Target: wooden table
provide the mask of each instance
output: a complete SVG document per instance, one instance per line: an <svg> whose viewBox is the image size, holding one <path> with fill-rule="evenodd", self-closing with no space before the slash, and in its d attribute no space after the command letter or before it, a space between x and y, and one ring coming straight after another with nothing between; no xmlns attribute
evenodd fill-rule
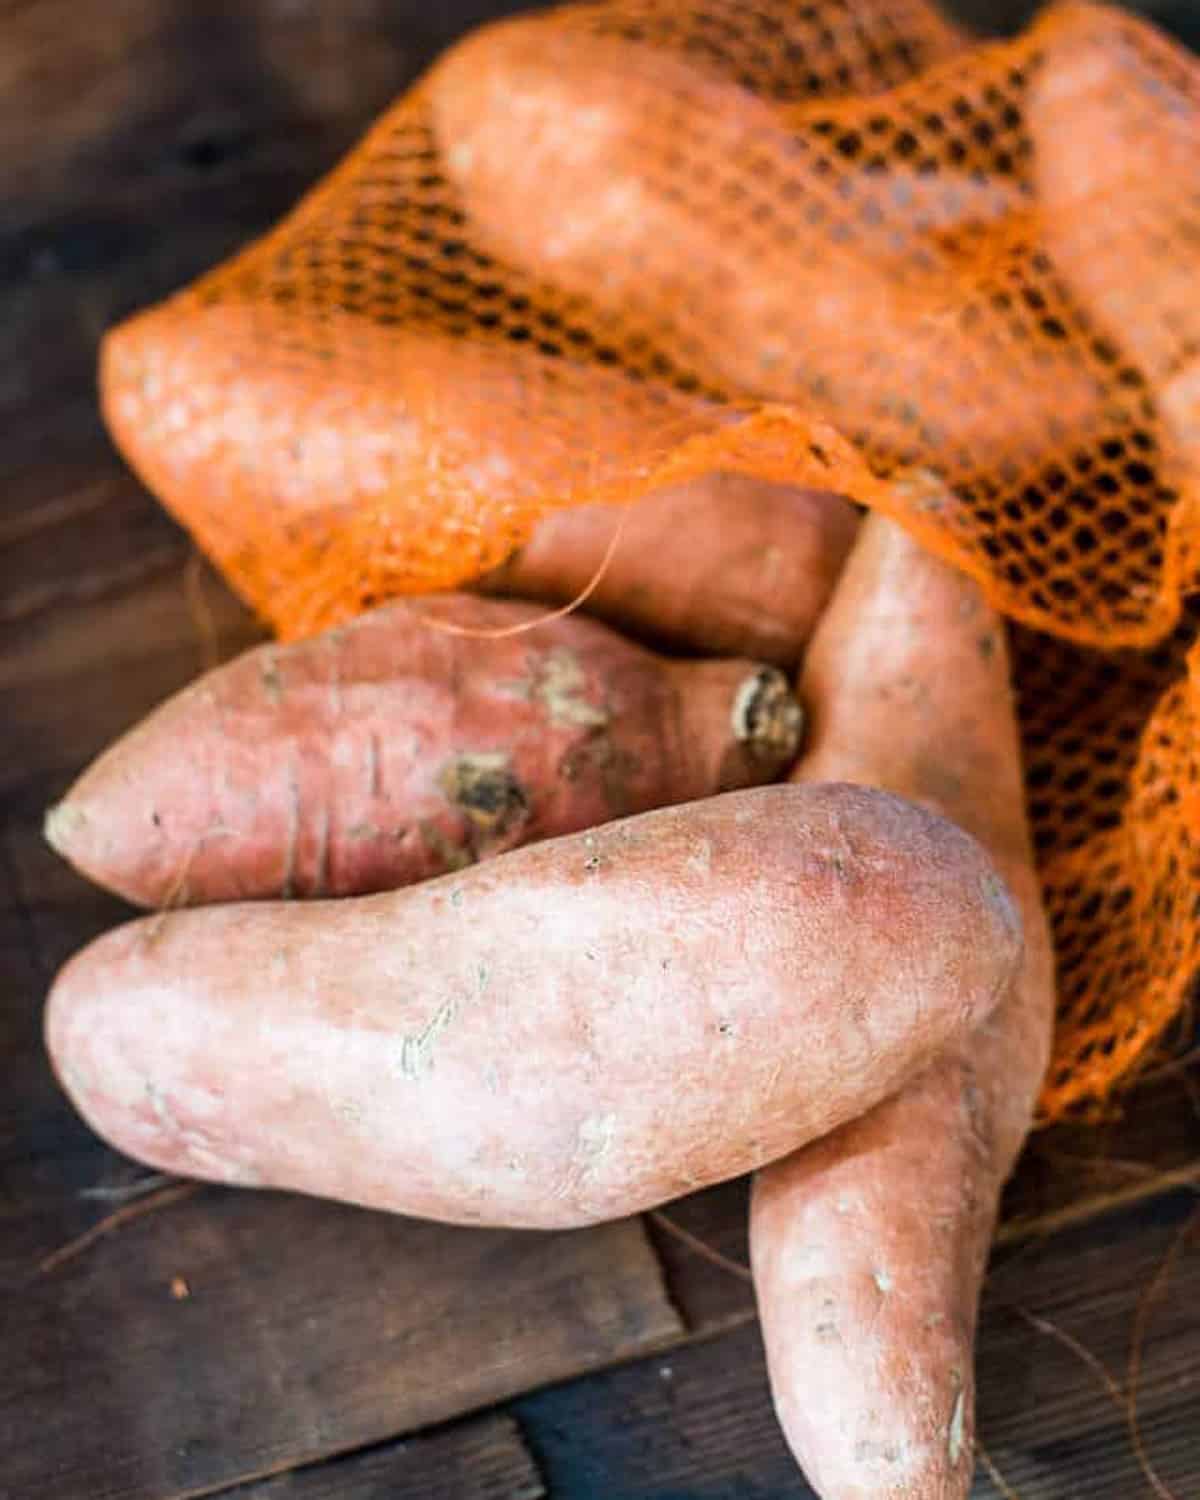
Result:
<svg viewBox="0 0 1200 1500"><path fill-rule="evenodd" d="M503 4L468 0L441 7L403 0L10 0L0 8L0 744L0 1332L0 1494L8 1500L163 1500L236 1490L242 1500L401 1497L586 1500L759 1500L806 1495L771 1415L745 1260L745 1184L734 1183L642 1218L573 1234L455 1230L291 1197L164 1183L99 1144L56 1089L40 1047L40 1004L57 965L128 912L72 875L40 841L41 811L107 741L205 665L252 639L252 624L115 456L101 431L92 383L98 335L114 319L194 275L272 221L442 44ZM1200 1167L1196 1079L1179 1067L1159 1071L1100 1129L1055 1129L1036 1139L1013 1186L985 1302L981 1344L981 1433L989 1461L1020 1496L1130 1500L1150 1493L1123 1409L1131 1347L1143 1451L1178 1497L1200 1494L1200 1260L1192 1215ZM982 1468L977 1494L1004 1493Z"/></svg>

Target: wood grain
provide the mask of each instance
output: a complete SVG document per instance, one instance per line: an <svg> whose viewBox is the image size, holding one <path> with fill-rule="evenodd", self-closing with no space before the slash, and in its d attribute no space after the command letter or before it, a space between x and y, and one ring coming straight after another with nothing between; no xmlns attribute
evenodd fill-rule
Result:
<svg viewBox="0 0 1200 1500"><path fill-rule="evenodd" d="M683 1330L661 1291L655 1263L636 1222L626 1221L584 1234L526 1235L458 1230L290 1197L207 1189L134 1220L60 1265L9 1284L4 1317L6 1348L22 1354L0 1366L0 1426L6 1494L21 1497L51 1493L59 1500L157 1500L199 1494L412 1430L677 1339ZM79 1208L64 1203L63 1224L78 1230ZM115 1162L96 1160L97 1180L112 1180ZM96 1219L107 1208L85 1199L86 1216Z"/></svg>
<svg viewBox="0 0 1200 1500"><path fill-rule="evenodd" d="M509 1418L494 1416L464 1423L256 1483L236 1492L245 1500L543 1500L547 1493L515 1423Z"/></svg>

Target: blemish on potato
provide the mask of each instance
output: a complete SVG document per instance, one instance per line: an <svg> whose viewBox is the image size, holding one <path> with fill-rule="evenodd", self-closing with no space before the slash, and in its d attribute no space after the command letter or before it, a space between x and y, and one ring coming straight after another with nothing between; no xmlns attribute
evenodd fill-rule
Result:
<svg viewBox="0 0 1200 1500"><path fill-rule="evenodd" d="M951 1464L957 1464L964 1448L965 1428L965 1397L963 1391L959 1389L952 1412L948 1432L947 1452Z"/></svg>
<svg viewBox="0 0 1200 1500"><path fill-rule="evenodd" d="M447 1028L457 1012L458 1002L453 998L442 1003L426 1025L417 1033L403 1036L400 1040L397 1068L401 1077L413 1081L419 1080L431 1070L434 1045L438 1038Z"/></svg>
<svg viewBox="0 0 1200 1500"><path fill-rule="evenodd" d="M530 797L513 770L507 756L497 751L458 756L444 765L437 775L438 784L449 802L466 815L475 829L491 838L499 838L522 826L530 814Z"/></svg>
<svg viewBox="0 0 1200 1500"><path fill-rule="evenodd" d="M80 839L88 823L87 816L81 808L70 802L62 802L49 808L45 815L43 826L43 837L51 848L67 857L65 851Z"/></svg>
<svg viewBox="0 0 1200 1500"><path fill-rule="evenodd" d="M430 852L442 862L443 869L447 872L463 870L476 862L476 857L471 850L454 844L432 820L422 820L418 825L421 836Z"/></svg>
<svg viewBox="0 0 1200 1500"><path fill-rule="evenodd" d="M899 1462L902 1456L900 1447L892 1443L882 1443L868 1439L861 1439L854 1445L854 1458L861 1463L882 1463L893 1465Z"/></svg>
<svg viewBox="0 0 1200 1500"><path fill-rule="evenodd" d="M533 685L532 696L545 707L551 723L559 727L602 728L609 724L611 716L607 710L588 701L583 693L588 679L574 651L561 648L551 652L542 664Z"/></svg>
<svg viewBox="0 0 1200 1500"><path fill-rule="evenodd" d="M617 1117L613 1112L600 1115L587 1116L578 1126L577 1137L576 1160L580 1163L581 1175L585 1177L594 1171L610 1152L616 1135Z"/></svg>
<svg viewBox="0 0 1200 1500"><path fill-rule="evenodd" d="M263 687L270 702L277 705L281 702L284 692L283 679L274 653L267 649L260 658L260 674Z"/></svg>
<svg viewBox="0 0 1200 1500"><path fill-rule="evenodd" d="M799 752L804 726L804 710L793 694L785 674L773 667L763 667L746 678L734 698L731 713L731 727L735 739L746 746L751 756L785 764Z"/></svg>
<svg viewBox="0 0 1200 1500"><path fill-rule="evenodd" d="M688 870L698 875L705 876L711 872L712 854L712 842L706 838L702 838L697 843L692 851L688 855L686 863Z"/></svg>

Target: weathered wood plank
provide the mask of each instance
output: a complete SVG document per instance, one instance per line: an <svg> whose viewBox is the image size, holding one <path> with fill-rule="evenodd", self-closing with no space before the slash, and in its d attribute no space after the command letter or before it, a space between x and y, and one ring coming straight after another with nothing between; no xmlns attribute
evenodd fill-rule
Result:
<svg viewBox="0 0 1200 1500"><path fill-rule="evenodd" d="M682 1328L662 1293L655 1261L635 1221L583 1233L544 1235L460 1230L284 1196L205 1189L131 1222L68 1260L8 1284L4 1319L6 1350L21 1352L0 1366L0 1436L6 1495L29 1498L51 1492L58 1500L158 1500L206 1492L478 1409L518 1391L633 1355L679 1337ZM83 1205L94 1220L104 1205ZM96 1162L103 1179L113 1164Z"/></svg>
<svg viewBox="0 0 1200 1500"><path fill-rule="evenodd" d="M32 817L37 810L30 799L63 788L101 749L214 660L233 654L260 637L251 617L210 574L188 564L189 553L181 548L175 560L137 583L115 584L109 593L98 580L96 599L72 605L61 599L51 615L8 624L0 651L0 710L6 730L6 754L0 767L0 791L11 816ZM87 588L89 575L82 572L74 580L77 590Z"/></svg>
<svg viewBox="0 0 1200 1500"><path fill-rule="evenodd" d="M249 1485L236 1493L245 1500L543 1500L547 1493L515 1423L509 1417L495 1416L477 1419Z"/></svg>
<svg viewBox="0 0 1200 1500"><path fill-rule="evenodd" d="M1048 1329L1061 1329L1124 1384L1143 1299L1175 1245L1178 1251L1170 1279L1144 1317L1138 1407L1144 1445L1161 1478L1179 1498L1200 1492L1200 1365L1200 1229L1194 1195L1176 1194L1009 1253L994 1268L984 1300L979 1349L980 1433L989 1457L1023 1500L1122 1500L1151 1493L1124 1417L1090 1364ZM752 1323L635 1364L522 1398L512 1405L554 1500L679 1500L811 1500L772 1416L758 1325ZM982 1467L974 1490L978 1500L1001 1493Z"/></svg>

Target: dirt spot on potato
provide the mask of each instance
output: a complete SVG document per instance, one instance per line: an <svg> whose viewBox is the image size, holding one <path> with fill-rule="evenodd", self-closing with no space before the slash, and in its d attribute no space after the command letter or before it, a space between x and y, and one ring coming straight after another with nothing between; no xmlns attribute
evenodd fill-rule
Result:
<svg viewBox="0 0 1200 1500"><path fill-rule="evenodd" d="M803 709L792 692L786 676L776 668L764 667L747 677L735 697L732 710L732 727L735 738L748 746L753 754L784 763L793 760L799 749L804 725Z"/></svg>
<svg viewBox="0 0 1200 1500"><path fill-rule="evenodd" d="M473 831L491 840L501 839L519 828L528 820L531 810L529 795L504 754L495 752L462 755L446 763L438 773L438 784L449 802L467 816Z"/></svg>
<svg viewBox="0 0 1200 1500"><path fill-rule="evenodd" d="M965 1444L965 1394L960 1390L957 1395L951 1415L947 1438L947 1452L950 1463L955 1466L963 1452Z"/></svg>
<svg viewBox="0 0 1200 1500"><path fill-rule="evenodd" d="M418 1032L401 1037L397 1058L397 1070L402 1078L411 1081L419 1080L431 1070L434 1048L439 1037L453 1021L458 1009L458 1000L450 999L442 1003L424 1027Z"/></svg>
<svg viewBox="0 0 1200 1500"><path fill-rule="evenodd" d="M894 1465L900 1461L902 1455L899 1446L893 1443L880 1442L862 1438L854 1446L854 1457L860 1463Z"/></svg>
<svg viewBox="0 0 1200 1500"><path fill-rule="evenodd" d="M476 862L476 856L472 850L453 843L433 821L423 820L417 827L426 846L435 857L439 859L445 872L458 871L466 868Z"/></svg>
<svg viewBox="0 0 1200 1500"><path fill-rule="evenodd" d="M279 705L284 695L284 686L279 664L274 652L268 649L260 658L260 671L261 681L268 701L274 705Z"/></svg>
<svg viewBox="0 0 1200 1500"><path fill-rule="evenodd" d="M606 805L612 817L624 817L635 809L630 787L635 786L641 767L636 756L616 746L606 732L599 730L587 735L580 743L573 744L559 762L558 775L569 784L600 780Z"/></svg>
<svg viewBox="0 0 1200 1500"><path fill-rule="evenodd" d="M560 648L550 652L540 664L531 691L532 698L543 705L552 724L563 727L600 729L609 725L611 716L608 710L589 701L585 694L587 676L575 652Z"/></svg>

